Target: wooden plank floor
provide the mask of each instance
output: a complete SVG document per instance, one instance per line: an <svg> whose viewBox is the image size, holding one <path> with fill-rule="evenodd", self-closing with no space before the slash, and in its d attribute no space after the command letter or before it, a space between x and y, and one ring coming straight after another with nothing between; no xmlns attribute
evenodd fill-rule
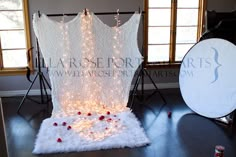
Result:
<svg viewBox="0 0 236 157"><path fill-rule="evenodd" d="M6 139L5 123L3 115L2 102L0 97L0 129L1 127L0 132L0 146L1 154L0 156L8 156L8 151Z"/></svg>
<svg viewBox="0 0 236 157"><path fill-rule="evenodd" d="M143 103L141 103L137 100L135 100L135 107L133 111L141 122L147 134L151 141L151 144L147 146L137 148L113 149L96 151L53 154L36 155L32 153L34 142L42 120L49 116L46 112L42 111L45 107L45 105L32 103L33 102L27 100L24 104L21 111L21 115L16 114L17 108L22 98L20 97L2 98L7 135L7 139L10 157L34 157L38 156L47 157L201 157L214 157L214 147L219 144L225 146L225 157L236 157L236 133L235 128L228 128L211 120L197 115L190 110L185 104L181 96L179 89L170 89L168 90L161 90L168 104L164 105L159 95L155 94ZM172 117L168 119L167 112L171 110L172 112ZM39 99L39 96L34 98Z"/></svg>

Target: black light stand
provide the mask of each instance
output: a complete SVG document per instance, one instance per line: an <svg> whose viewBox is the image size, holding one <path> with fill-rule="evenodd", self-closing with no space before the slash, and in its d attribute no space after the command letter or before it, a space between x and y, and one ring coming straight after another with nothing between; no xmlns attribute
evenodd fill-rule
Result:
<svg viewBox="0 0 236 157"><path fill-rule="evenodd" d="M131 98L128 103L128 105L131 109L133 107L134 99L135 95L136 95L138 90L138 86L140 82L141 79L141 99L143 102L144 90L144 76L146 75L149 79L154 87L155 87L155 91L153 93L159 92L158 93L163 101L165 105L166 104L167 104L166 100L165 99L161 93L159 89L156 85L155 83L147 71L148 70L144 67L144 63L143 62L140 66L140 70L139 72L136 80L132 91L130 95L131 97ZM144 21L144 16L143 16L145 13L146 12L142 12L142 17L142 21ZM143 54L143 47L142 49L142 56ZM140 12L140 7L139 9L139 14ZM154 94L149 95L151 96ZM144 29L144 26L143 27ZM144 30L143 31L144 33Z"/></svg>
<svg viewBox="0 0 236 157"><path fill-rule="evenodd" d="M155 88L154 94L155 93L157 92L160 96L164 103L164 104L168 104L167 103L165 99L161 93L159 89L156 85L155 83L147 71L146 67L145 69L143 64L144 63L142 63L136 80L132 91L130 95L131 97L131 98L128 104L129 104L130 109L131 108L133 107L134 99L135 96L138 90L138 86L140 83L141 80L141 94L142 98L141 98L143 101L144 91L144 76L146 75L148 77L152 84Z"/></svg>
<svg viewBox="0 0 236 157"><path fill-rule="evenodd" d="M51 90L50 84L49 84L42 71L41 70L40 54L39 50L39 46L37 38L36 39L36 46L37 58L37 62L38 70L36 75L30 85L19 106L17 112L18 113L19 113L22 106L27 98L32 101L39 104L43 104L47 103L47 109L48 107L48 103L49 103L51 99L50 100L49 96L47 92L47 88L45 87L47 87ZM28 95L37 78L39 78L40 90L40 95L41 101L39 102L29 97ZM46 102L44 99L44 95L46 95Z"/></svg>

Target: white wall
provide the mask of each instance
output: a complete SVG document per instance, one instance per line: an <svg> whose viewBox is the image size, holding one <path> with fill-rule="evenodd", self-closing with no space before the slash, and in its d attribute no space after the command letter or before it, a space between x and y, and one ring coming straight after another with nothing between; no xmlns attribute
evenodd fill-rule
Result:
<svg viewBox="0 0 236 157"><path fill-rule="evenodd" d="M207 9L210 10L214 10L220 12L229 12L234 10L235 8L236 10L236 0L207 0Z"/></svg>

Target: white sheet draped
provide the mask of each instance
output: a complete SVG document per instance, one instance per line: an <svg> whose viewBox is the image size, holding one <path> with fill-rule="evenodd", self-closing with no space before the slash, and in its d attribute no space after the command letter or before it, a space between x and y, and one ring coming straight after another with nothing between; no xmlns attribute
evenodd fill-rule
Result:
<svg viewBox="0 0 236 157"><path fill-rule="evenodd" d="M114 112L120 112L126 110L131 83L135 72L139 65L142 61L142 57L139 51L137 43L137 35L140 19L140 14L133 14L131 18L125 23L118 27L110 27L102 22L97 16L91 13L86 16L82 13L79 13L78 15L68 22L58 22L49 18L44 14L39 18L37 14L34 15L33 25L35 33L38 39L42 54L49 69L49 75L52 88L52 95L53 109L52 116L71 116L77 113L77 111L92 112L90 108L97 108L92 111L95 112L101 112L105 107Z"/></svg>

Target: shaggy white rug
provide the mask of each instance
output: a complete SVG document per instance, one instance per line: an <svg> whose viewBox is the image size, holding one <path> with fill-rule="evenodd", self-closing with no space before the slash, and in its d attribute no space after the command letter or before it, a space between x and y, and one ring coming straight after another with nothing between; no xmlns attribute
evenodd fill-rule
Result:
<svg viewBox="0 0 236 157"><path fill-rule="evenodd" d="M41 125L39 132L37 136L33 153L38 154L48 153L69 152L75 152L95 150L114 148L135 147L142 146L150 143L149 139L146 136L143 129L134 114L129 111L126 111L115 115L108 113L105 115L93 115L89 113L86 115L82 115L78 114L77 116L61 118L51 118L45 119Z"/></svg>

